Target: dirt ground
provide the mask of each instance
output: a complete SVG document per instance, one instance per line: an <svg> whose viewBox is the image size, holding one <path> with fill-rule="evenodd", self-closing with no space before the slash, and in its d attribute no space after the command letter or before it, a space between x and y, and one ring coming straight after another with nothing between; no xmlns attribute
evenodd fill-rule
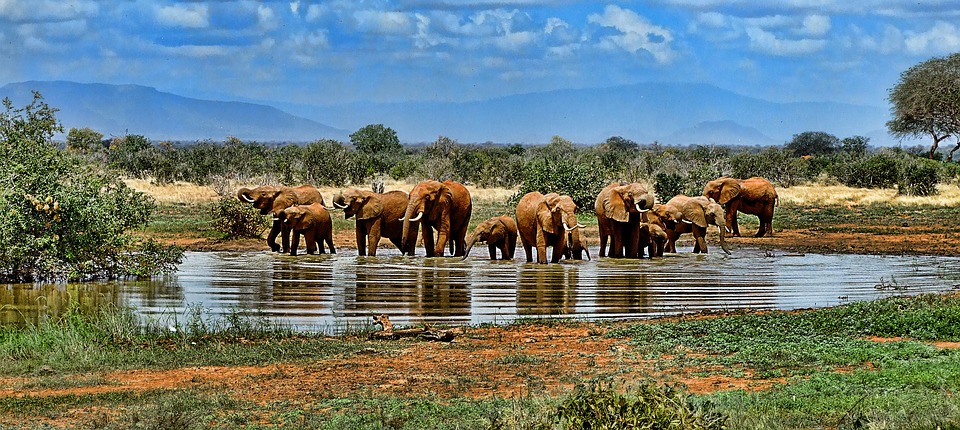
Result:
<svg viewBox="0 0 960 430"><path fill-rule="evenodd" d="M141 392L149 390L194 387L264 404L283 400L305 406L318 399L349 395L380 395L487 398L494 396L505 398L534 394L564 394L577 382L601 375L616 375L623 380L658 378L669 383L682 382L690 392L703 393L733 389L762 390L780 381L754 378L747 370L741 377L715 375L698 377L697 369L663 369L631 352L631 346L621 340L605 338L603 334L613 323L602 324L520 325L505 327L469 327L451 343L408 340L390 341L371 341L371 348L361 354L300 364L233 367L192 367L167 370L134 370L110 372L94 375L72 375L67 378L102 381L93 386L54 389L31 383L32 377L0 377L0 397L44 396L117 392ZM747 237L729 239L730 245L768 248L797 252L957 255L960 251L960 237L950 234L937 235L883 234L845 234L799 229L776 231L772 237L759 238ZM182 239L175 242L193 251L231 251L264 250L263 240L219 242L200 239ZM345 253L354 248L353 232L338 232L335 242ZM402 342L400 349L387 353L377 352L374 342ZM595 227L586 233L590 246L598 246ZM940 348L958 348L956 343L941 343ZM77 410L74 418L85 413ZM889 339L870 339L881 342Z"/></svg>

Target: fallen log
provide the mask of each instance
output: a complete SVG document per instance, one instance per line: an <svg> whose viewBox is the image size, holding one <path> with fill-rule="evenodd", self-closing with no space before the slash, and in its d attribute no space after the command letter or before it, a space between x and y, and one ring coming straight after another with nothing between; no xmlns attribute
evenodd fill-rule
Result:
<svg viewBox="0 0 960 430"><path fill-rule="evenodd" d="M382 314L373 316L373 324L382 326L382 330L376 331L370 334L370 339L379 340L395 340L405 338L415 337L424 340L431 341L452 342L457 334L462 334L462 329L458 328L446 330L434 329L427 325L423 328L394 329L387 314Z"/></svg>

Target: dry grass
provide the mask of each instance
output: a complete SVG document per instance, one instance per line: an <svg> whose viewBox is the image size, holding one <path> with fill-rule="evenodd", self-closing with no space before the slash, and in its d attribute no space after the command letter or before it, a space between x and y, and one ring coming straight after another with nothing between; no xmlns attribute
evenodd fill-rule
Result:
<svg viewBox="0 0 960 430"><path fill-rule="evenodd" d="M834 205L855 206L879 203L885 203L908 206L915 205L950 206L960 206L960 186L953 184L942 184L938 186L940 194L928 197L919 197L898 195L896 189L873 189L853 188L840 185L804 185L777 189L781 203L804 205L814 205L829 206ZM160 203L180 203L187 204L212 202L219 198L218 190L225 195L231 195L241 187L254 187L261 184L224 183L213 186L202 186L186 183L178 183L171 185L155 185L146 180L136 180L130 179L124 181L132 188L151 195ZM472 185L467 187L470 192L475 204L482 205L489 203L503 203L517 192L517 188L479 188ZM402 181L389 180L385 182L385 190L401 190L409 192L415 184ZM334 195L346 187L318 187L326 202L331 202Z"/></svg>
<svg viewBox="0 0 960 430"><path fill-rule="evenodd" d="M938 187L939 195L923 197L899 195L896 189L875 189L853 188L840 185L805 185L786 188L778 188L777 192L781 203L785 203L801 205L815 205L830 206L835 205L856 206L883 203L907 206L918 205L947 206L955 206L960 205L960 187L953 184L940 184Z"/></svg>

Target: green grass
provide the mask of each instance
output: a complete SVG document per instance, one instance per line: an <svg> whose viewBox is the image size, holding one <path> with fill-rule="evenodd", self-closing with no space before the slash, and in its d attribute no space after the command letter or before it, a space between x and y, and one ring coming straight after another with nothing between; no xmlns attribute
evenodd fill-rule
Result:
<svg viewBox="0 0 960 430"><path fill-rule="evenodd" d="M849 231L850 225L862 225L885 226L881 230L896 233L899 227L910 227L919 232L926 233L960 232L960 226L955 221L960 215L960 207L924 205L904 207L900 205L882 204L861 205L852 209L845 206L833 205L820 206L808 205L782 204L776 208L773 223L775 229L808 229L830 231L831 228L838 228L844 231ZM757 216L739 214L738 223L755 229L758 224Z"/></svg>

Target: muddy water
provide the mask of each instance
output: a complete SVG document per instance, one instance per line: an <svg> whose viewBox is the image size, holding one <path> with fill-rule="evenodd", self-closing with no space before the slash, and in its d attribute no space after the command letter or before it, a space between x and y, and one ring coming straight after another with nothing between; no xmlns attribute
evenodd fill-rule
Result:
<svg viewBox="0 0 960 430"><path fill-rule="evenodd" d="M218 315L238 310L255 310L266 316L303 330L335 332L346 326L366 324L374 313L387 313L395 323L406 324L425 322L466 323L502 323L521 317L570 316L593 319L610 318L644 318L692 311L743 308L788 309L819 307L896 295L958 289L960 278L954 270L960 258L922 256L802 255L741 249L731 256L679 254L653 260L596 260L547 265L523 263L522 254L514 261L492 262L483 257L487 250L477 251L467 260L402 256L357 257L350 249L336 255L290 257L269 253L187 253L177 274L149 281L59 285L0 285L0 316L3 324L15 325L59 314L74 300L86 311L108 304L130 305L146 316L162 321L185 318L191 308Z"/></svg>

